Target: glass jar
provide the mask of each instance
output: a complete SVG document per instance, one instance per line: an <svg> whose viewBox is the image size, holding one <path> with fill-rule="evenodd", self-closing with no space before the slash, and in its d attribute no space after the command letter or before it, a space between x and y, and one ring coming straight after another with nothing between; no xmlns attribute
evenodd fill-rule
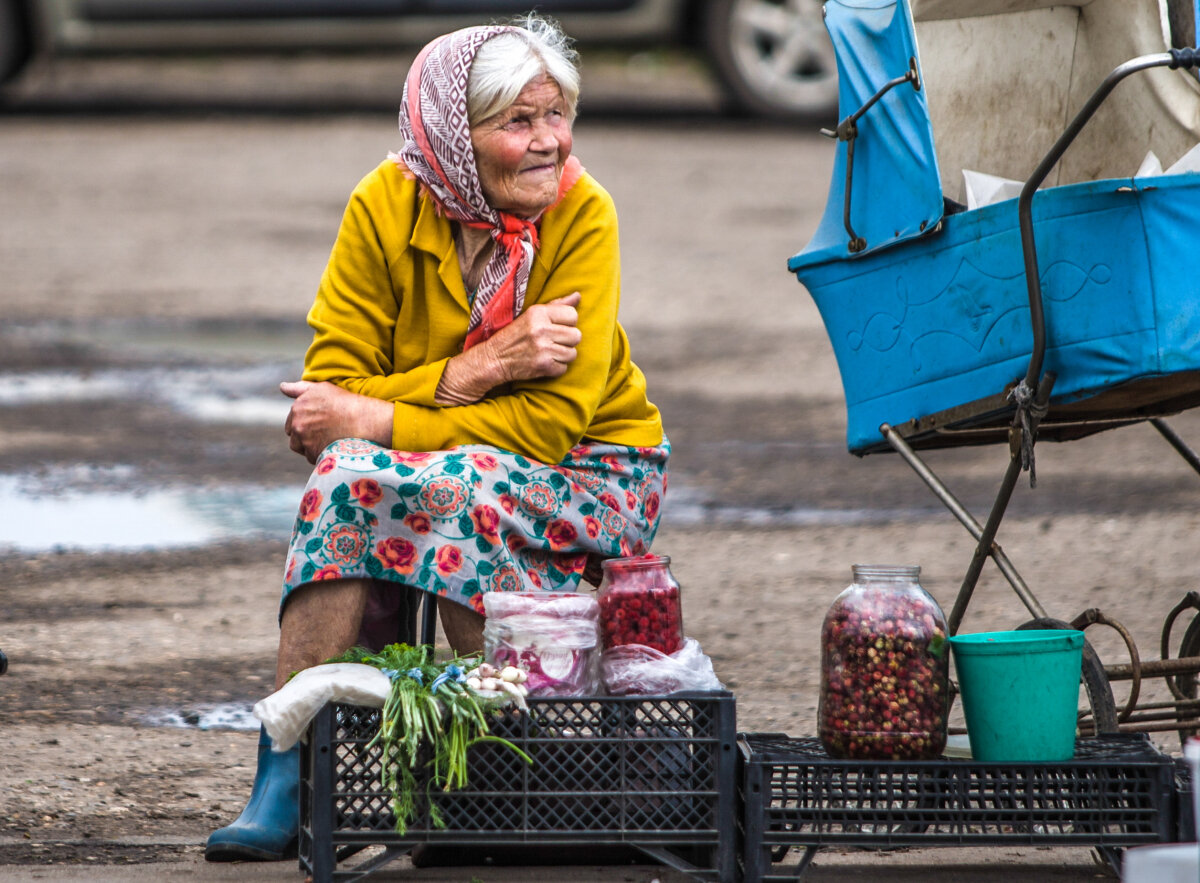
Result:
<svg viewBox="0 0 1200 883"><path fill-rule="evenodd" d="M939 756L945 748L949 707L949 649L945 619L939 605L919 584L919 566L853 565L853 583L834 600L823 622L821 688L818 712L819 738L832 757L856 759L926 759Z"/></svg>
<svg viewBox="0 0 1200 883"><path fill-rule="evenodd" d="M648 554L636 557L608 559L603 562L603 575L598 594L602 643L604 649L631 644L648 646L666 654L674 653L683 646L684 638L679 585L669 569L670 557Z"/></svg>
<svg viewBox="0 0 1200 883"><path fill-rule="evenodd" d="M527 591L487 592L483 597L485 620L483 632L485 659L499 670L511 664L527 673L525 684L529 696L559 696L576 697L597 695L601 684L598 602L590 592L583 593Z"/></svg>

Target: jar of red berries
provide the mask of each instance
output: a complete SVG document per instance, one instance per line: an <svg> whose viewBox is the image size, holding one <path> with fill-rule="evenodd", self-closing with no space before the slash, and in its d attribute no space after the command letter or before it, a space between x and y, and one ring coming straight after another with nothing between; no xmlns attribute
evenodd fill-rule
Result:
<svg viewBox="0 0 1200 883"><path fill-rule="evenodd" d="M945 619L939 605L919 584L919 566L853 565L853 583L836 598L823 621L821 685L818 712L818 734L827 752L836 758L913 760L940 756L946 744L949 703L949 649Z"/></svg>
<svg viewBox="0 0 1200 883"><path fill-rule="evenodd" d="M603 575L598 594L603 649L632 644L648 646L666 654L674 653L682 647L684 642L679 584L671 574L669 556L648 554L636 557L608 559L603 562Z"/></svg>

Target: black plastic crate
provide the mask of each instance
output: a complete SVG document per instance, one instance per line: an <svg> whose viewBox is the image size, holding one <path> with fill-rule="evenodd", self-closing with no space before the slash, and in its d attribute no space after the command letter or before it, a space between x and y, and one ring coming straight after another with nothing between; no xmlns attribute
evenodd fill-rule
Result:
<svg viewBox="0 0 1200 883"><path fill-rule="evenodd" d="M1054 763L1002 763L946 758L923 761L865 761L832 759L816 739L772 734L741 734L739 740L743 800L739 823L744 842L744 881L797 880L820 847L833 845L881 848L900 846L959 846L1017 843L1032 845L1086 845L1109 848L1173 841L1176 831L1173 760L1154 748L1145 734L1123 734L1078 740L1074 760ZM772 868L772 858L781 859L790 847L804 850L798 866Z"/></svg>
<svg viewBox="0 0 1200 883"><path fill-rule="evenodd" d="M418 775L417 815L403 836L396 833L389 798L381 783L382 748L368 745L379 729L379 710L330 703L314 719L301 763L301 864L317 883L360 878L421 843L475 847L626 846L701 881L733 882L737 873L736 824L737 751L734 697L725 691L649 697L530 698L528 712L506 711L495 716L490 730L515 744L534 759L531 766L504 746L486 743L471 748L467 788L450 792L427 789L428 775ZM367 846L384 846L386 851L350 868L342 862ZM447 826L439 829L432 823L431 800Z"/></svg>
<svg viewBox="0 0 1200 883"><path fill-rule="evenodd" d="M1174 838L1175 842L1191 842L1197 840L1197 828L1194 809L1194 794L1190 766L1187 760L1178 756L1174 760L1175 782L1176 834Z"/></svg>

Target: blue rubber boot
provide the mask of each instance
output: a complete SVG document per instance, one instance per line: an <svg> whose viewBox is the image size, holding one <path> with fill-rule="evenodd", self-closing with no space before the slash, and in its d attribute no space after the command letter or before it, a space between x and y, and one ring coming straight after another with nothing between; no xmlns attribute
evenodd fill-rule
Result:
<svg viewBox="0 0 1200 883"><path fill-rule="evenodd" d="M276 861L295 858L297 854L299 823L299 745L285 752L272 751L270 738L264 728L260 732L257 771L248 803L237 820L211 834L206 844L205 857L207 861Z"/></svg>

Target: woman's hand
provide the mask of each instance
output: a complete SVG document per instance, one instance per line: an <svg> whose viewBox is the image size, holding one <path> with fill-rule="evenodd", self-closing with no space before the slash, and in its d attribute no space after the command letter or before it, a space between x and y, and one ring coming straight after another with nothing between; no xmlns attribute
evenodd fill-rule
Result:
<svg viewBox="0 0 1200 883"><path fill-rule="evenodd" d="M524 311L517 319L497 332L481 345L487 348L491 357L499 366L498 373L502 375L496 384L521 380L561 376L576 357L576 348L582 336L577 327L578 319L577 307L582 297L578 291L545 304L537 304Z"/></svg>
<svg viewBox="0 0 1200 883"><path fill-rule="evenodd" d="M349 392L331 383L298 381L280 383L280 391L294 400L283 428L289 437L291 450L304 455L310 463L314 463L321 452L331 442L343 438L362 438L390 447L392 437L393 405L389 402Z"/></svg>
<svg viewBox="0 0 1200 883"><path fill-rule="evenodd" d="M449 360L435 396L437 403L445 405L469 404L480 400L493 388L512 381L562 376L577 355L576 348L582 336L577 327L580 294L576 292L544 304L536 304L526 310L514 321L497 332L482 343Z"/></svg>

